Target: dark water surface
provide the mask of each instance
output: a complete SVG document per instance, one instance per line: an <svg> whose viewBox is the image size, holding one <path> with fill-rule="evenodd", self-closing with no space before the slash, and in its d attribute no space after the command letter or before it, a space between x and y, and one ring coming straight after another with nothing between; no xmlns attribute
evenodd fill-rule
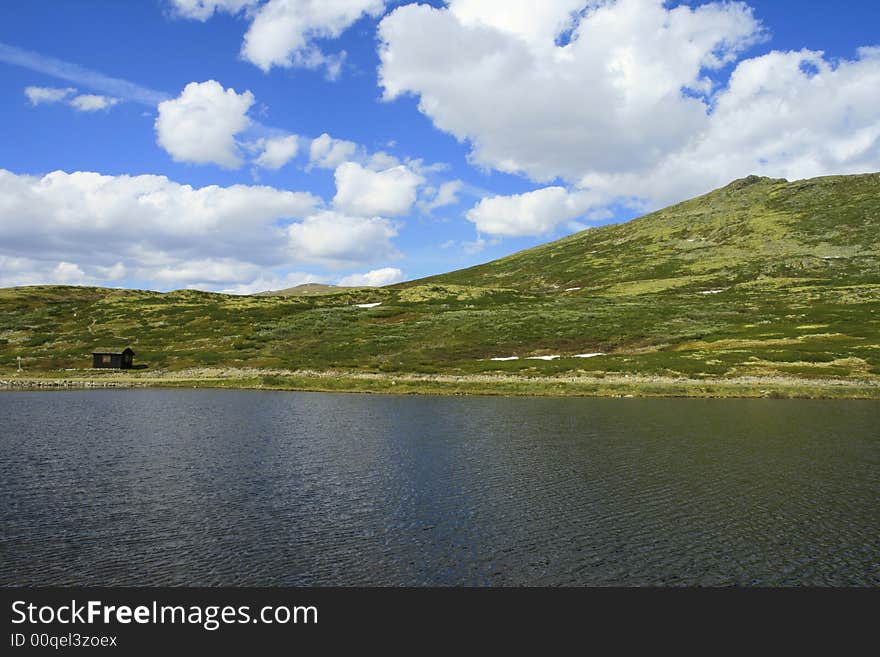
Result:
<svg viewBox="0 0 880 657"><path fill-rule="evenodd" d="M545 585L879 585L880 574L880 403L852 401L460 398L198 390L0 392L0 584L185 585Z"/></svg>

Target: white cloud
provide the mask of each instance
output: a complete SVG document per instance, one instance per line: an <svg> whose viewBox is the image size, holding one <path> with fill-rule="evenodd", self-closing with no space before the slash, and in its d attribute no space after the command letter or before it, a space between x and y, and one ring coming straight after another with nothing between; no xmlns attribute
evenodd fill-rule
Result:
<svg viewBox="0 0 880 657"><path fill-rule="evenodd" d="M358 216L381 215L394 216L404 214L409 211L416 199L418 185L424 184L424 178L413 172L403 165L380 171L373 171L354 162L347 162L338 166L335 171L335 179L337 192L333 200L334 206L344 212Z"/></svg>
<svg viewBox="0 0 880 657"><path fill-rule="evenodd" d="M462 242L462 249L465 254L470 255L475 255L483 251L487 245L487 241L483 237L479 237L472 241L468 241Z"/></svg>
<svg viewBox="0 0 880 657"><path fill-rule="evenodd" d="M431 189L428 195L429 200L420 201L419 205L422 210L426 212L430 212L435 209L458 203L459 199L458 195L464 185L461 180L443 182L437 190Z"/></svg>
<svg viewBox="0 0 880 657"><path fill-rule="evenodd" d="M92 94L84 94L76 95L77 89L71 87L65 88L29 86L23 91L33 106L44 104L64 103L79 111L94 111L107 109L119 103L120 99L112 97Z"/></svg>
<svg viewBox="0 0 880 657"><path fill-rule="evenodd" d="M124 266L120 263L112 266L82 265L71 262L49 258L7 256L0 253L0 287L46 284L67 285L82 285L86 284L99 285L121 280L125 274ZM87 269L88 273L83 270L83 266Z"/></svg>
<svg viewBox="0 0 880 657"><path fill-rule="evenodd" d="M24 92L30 103L35 106L46 103L55 103L63 101L76 92L76 88L61 88L49 87L29 86L25 88Z"/></svg>
<svg viewBox="0 0 880 657"><path fill-rule="evenodd" d="M696 195L750 173L794 178L880 169L880 48L861 48L854 60L833 62L817 51L775 52L742 60L744 50L767 36L751 9L743 2L710 2L672 7L660 0L547 0L538 4L524 0L451 0L445 9L413 4L397 8L380 22L380 79L387 101L408 93L418 96L420 110L439 128L470 144L470 159L479 166L524 175L539 183L561 179L592 194L588 200L597 205L619 198L640 197L650 208ZM489 212L498 202L475 208L472 220L506 234L525 234L556 224L569 212L559 208L526 210L514 202L523 213L517 222Z"/></svg>
<svg viewBox="0 0 880 657"><path fill-rule="evenodd" d="M63 261L58 263L52 271L51 278L62 284L76 284L81 283L86 279L86 275L80 267L73 263Z"/></svg>
<svg viewBox="0 0 880 657"><path fill-rule="evenodd" d="M340 279L338 285L345 287L381 287L384 285L392 285L403 280L403 272L395 267L384 267L381 269L374 269L363 274L351 274Z"/></svg>
<svg viewBox="0 0 880 657"><path fill-rule="evenodd" d="M243 9L255 6L259 0L170 0L175 13L179 16L185 18L202 21L206 21L213 16L215 12L224 12L232 14L236 14Z"/></svg>
<svg viewBox="0 0 880 657"><path fill-rule="evenodd" d="M259 146L263 152L254 160L255 164L264 168L275 170L279 169L297 155L299 148L299 138L295 135L260 140Z"/></svg>
<svg viewBox="0 0 880 657"><path fill-rule="evenodd" d="M320 204L320 199L304 192L291 192L263 186L234 185L227 187L211 186L196 188L174 182L163 176L110 176L89 172L53 172L41 177L19 175L0 169L0 224L7 244L30 237L45 241L47 249L61 248L66 244L92 249L91 240L99 238L123 245L149 239L162 249L210 247L212 238L222 241L224 235L231 239L230 250L240 238L250 242L259 237L247 239L248 233L272 225L276 220L301 218L310 215Z"/></svg>
<svg viewBox="0 0 880 657"><path fill-rule="evenodd" d="M353 274L346 276L339 280L338 285L346 287L379 287L393 284L402 281L404 277L403 272L396 268L387 267L379 269L372 270L362 274Z"/></svg>
<svg viewBox="0 0 880 657"><path fill-rule="evenodd" d="M729 86L717 94L710 124L683 148L667 155L648 171L618 174L598 173L586 177L581 183L606 196L636 192L650 201L649 207L656 207L702 193L750 173L795 179L834 174L880 171L880 51L861 48L858 59L831 64L819 51L775 52L741 62L731 76Z"/></svg>
<svg viewBox="0 0 880 657"><path fill-rule="evenodd" d="M95 265L94 268L95 275L102 280L122 280L127 274L127 270L122 262L118 262L113 265L107 266Z"/></svg>
<svg viewBox="0 0 880 657"><path fill-rule="evenodd" d="M466 213L466 218L475 224L478 232L494 235L507 236L539 235L547 233L560 224L580 216L589 206L593 199L591 195L584 193L570 193L560 186L552 186L521 194L484 198Z"/></svg>
<svg viewBox="0 0 880 657"><path fill-rule="evenodd" d="M152 275L152 279L158 282L161 286L174 287L186 286L195 287L211 286L241 280L252 280L258 275L260 270L259 266L253 263L241 261L235 258L208 258L196 259L159 268Z"/></svg>
<svg viewBox="0 0 880 657"><path fill-rule="evenodd" d="M107 109L119 103L120 99L101 95L89 94L82 94L70 99L69 104L77 110L87 112L103 110Z"/></svg>
<svg viewBox="0 0 880 657"><path fill-rule="evenodd" d="M233 89L225 89L216 81L210 80L202 83L190 82L176 99L164 101L158 105L159 114L155 122L158 142L176 161L199 163L214 163L227 168L236 168L241 165L241 158L235 136L249 127L251 123L246 114L255 101L253 95L249 90L239 94Z"/></svg>
<svg viewBox="0 0 880 657"><path fill-rule="evenodd" d="M390 239L397 235L397 227L389 220L379 217L355 217L332 211L325 211L306 218L304 221L287 226L288 242L291 252L297 260L318 263L333 267L341 268L354 263L368 263L397 258L399 254L391 243Z"/></svg>
<svg viewBox="0 0 880 657"><path fill-rule="evenodd" d="M450 168L448 164L442 163L425 164L422 159L404 158L403 160L385 151L381 150L371 153L363 145L347 140L335 138L326 133L324 133L310 141L309 148L309 160L306 170L310 170L314 168L335 169L346 162L356 162L366 168L376 172L404 166L411 172L419 176L427 177Z"/></svg>
<svg viewBox="0 0 880 657"><path fill-rule="evenodd" d="M0 169L0 271L0 285L43 283L75 284L123 282L160 289L191 287L246 293L326 280L327 276L299 271L298 266L313 265L349 269L400 257L392 242L399 228L391 221L380 217L358 217L320 209L321 200L307 193L286 191L264 186L192 187L173 182L162 176L108 176L87 172L54 172L41 177L20 175ZM364 273L370 285L393 281L393 273L390 268Z"/></svg>
<svg viewBox="0 0 880 657"><path fill-rule="evenodd" d="M451 11L463 26L470 26L488 25L505 33L540 47L553 42L557 35L573 25L575 13L588 4L582 0L545 0L538 2L531 0L455 0L449 3Z"/></svg>
<svg viewBox="0 0 880 657"><path fill-rule="evenodd" d="M111 77L75 64L16 47L0 42L0 62L21 67L92 89L112 97L134 102L153 108L168 97L164 92L144 87L123 79Z"/></svg>
<svg viewBox="0 0 880 657"><path fill-rule="evenodd" d="M53 260L49 261L43 261L31 258L13 257L0 254L0 287L8 287L43 284L80 284L89 282L88 278L79 266L71 262Z"/></svg>
<svg viewBox="0 0 880 657"><path fill-rule="evenodd" d="M220 291L229 294L242 294L247 295L267 291L276 291L311 283L324 283L327 278L304 272L290 272L281 275L262 274L253 280L221 289Z"/></svg>
<svg viewBox="0 0 880 657"><path fill-rule="evenodd" d="M265 71L269 71L273 66L286 67L295 66L309 68L326 67L330 78L338 77L341 55L326 55L314 43L315 39L337 38L356 21L366 15L375 16L384 12L384 0L270 0L258 9L245 36L241 51L243 57Z"/></svg>
<svg viewBox="0 0 880 657"><path fill-rule="evenodd" d="M308 261L289 247L289 227L317 212L322 202L311 194L281 190L270 187L238 185L195 188L170 181L163 176L109 176L88 172L53 172L41 177L20 175L0 169L0 257L4 258L0 279L7 285L35 282L135 281L158 287L195 284L214 289L251 281L267 272L276 272ZM359 266L364 260L355 250L342 248L334 254L342 265ZM377 250L385 254L392 231L378 235ZM363 233L357 236L366 250L374 234ZM330 242L339 234L339 226L328 226ZM319 240L320 230L314 229L311 242ZM345 261L348 251L359 257Z"/></svg>
<svg viewBox="0 0 880 657"><path fill-rule="evenodd" d="M237 13L244 9L251 23L244 37L241 49L241 56L267 73L274 66L281 67L324 68L329 79L337 79L346 55L344 51L331 54L324 53L316 44L317 39L336 39L353 24L365 16L380 16L385 10L385 0L269 0L261 5L260 0L171 0L177 16L204 21L218 12Z"/></svg>
<svg viewBox="0 0 880 657"><path fill-rule="evenodd" d="M387 169L400 165L400 160L396 157L384 151L377 151L370 156L367 162L367 167L375 171Z"/></svg>
<svg viewBox="0 0 880 657"><path fill-rule="evenodd" d="M425 163L422 158L406 158L405 163L411 170L421 175L429 175L429 174L442 172L450 169L450 164L443 162L437 162L429 164Z"/></svg>
<svg viewBox="0 0 880 657"><path fill-rule="evenodd" d="M327 132L312 140L310 147L310 159L309 166L330 169L334 169L344 162L352 158L358 151L358 146L355 142L332 138Z"/></svg>
<svg viewBox="0 0 880 657"><path fill-rule="evenodd" d="M703 70L717 66L754 39L760 28L744 3L711 3L693 9L685 5L667 10L661 0L621 0L594 5L576 23L569 12L578 4L565 0L548 0L537 5L521 0L499 9L492 3L452 0L448 9L436 9L423 5L408 5L397 9L381 21L380 80L388 100L410 91L420 97L419 108L440 128L472 143L471 158L479 165L527 175L540 182L560 176L574 181L593 169L613 170L655 162L660 153L685 144L692 133L706 123L703 101L681 94L681 88L703 85ZM553 41L566 27L575 28L569 43L559 46Z"/></svg>
<svg viewBox="0 0 880 657"><path fill-rule="evenodd" d="M38 273L36 270L41 267L34 261L27 258L7 256L0 254L0 287L12 287L22 285L28 285L37 284L41 282L49 283L53 283L45 271Z"/></svg>

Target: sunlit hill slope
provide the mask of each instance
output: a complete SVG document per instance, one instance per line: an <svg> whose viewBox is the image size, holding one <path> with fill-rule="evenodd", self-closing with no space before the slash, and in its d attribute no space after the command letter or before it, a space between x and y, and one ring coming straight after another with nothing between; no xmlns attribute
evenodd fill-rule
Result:
<svg viewBox="0 0 880 657"><path fill-rule="evenodd" d="M558 372L629 373L695 377L788 376L806 378L876 378L880 373L880 173L789 181L749 177L708 194L622 224L596 228L483 265L381 289L313 289L309 295L244 297L189 291L165 293L83 287L38 286L0 290L0 369L12 370L19 355L30 370L90 367L89 351L98 344L132 345L138 362L151 371L203 366L372 370L414 372L553 374Z"/></svg>

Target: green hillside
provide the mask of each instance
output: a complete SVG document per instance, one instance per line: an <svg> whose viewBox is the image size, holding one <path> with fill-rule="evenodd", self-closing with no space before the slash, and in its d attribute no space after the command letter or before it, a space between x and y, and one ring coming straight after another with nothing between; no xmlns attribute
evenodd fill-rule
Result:
<svg viewBox="0 0 880 657"><path fill-rule="evenodd" d="M165 293L80 287L28 287L0 290L0 370L9 372L20 355L28 371L89 367L89 351L97 344L130 344L147 371L211 366L472 374L477 373L639 375L702 377L786 376L808 379L880 379L880 174L820 178L795 182L749 177L706 195L623 224L592 229L476 267L381 289L342 289L319 295L241 297L190 291Z"/></svg>
<svg viewBox="0 0 880 657"><path fill-rule="evenodd" d="M880 266L880 174L818 178L794 182L751 176L710 193L626 223L587 230L563 239L479 266L409 283L442 282L470 285L506 286L547 293L577 286L589 292L628 296L676 289L680 291L731 286L768 279L802 279L812 285L876 283Z"/></svg>

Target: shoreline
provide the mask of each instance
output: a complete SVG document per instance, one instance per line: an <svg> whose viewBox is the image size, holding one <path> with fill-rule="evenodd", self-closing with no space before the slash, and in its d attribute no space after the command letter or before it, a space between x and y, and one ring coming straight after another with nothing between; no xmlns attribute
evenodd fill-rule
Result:
<svg viewBox="0 0 880 657"><path fill-rule="evenodd" d="M135 388L203 388L415 395L436 395L590 397L841 399L880 399L880 379L806 379L787 377L753 377L692 379L644 375L558 376L471 375L292 370L265 370L246 368L200 368L190 370L145 372L80 370L31 373L0 373L0 390L126 389Z"/></svg>

